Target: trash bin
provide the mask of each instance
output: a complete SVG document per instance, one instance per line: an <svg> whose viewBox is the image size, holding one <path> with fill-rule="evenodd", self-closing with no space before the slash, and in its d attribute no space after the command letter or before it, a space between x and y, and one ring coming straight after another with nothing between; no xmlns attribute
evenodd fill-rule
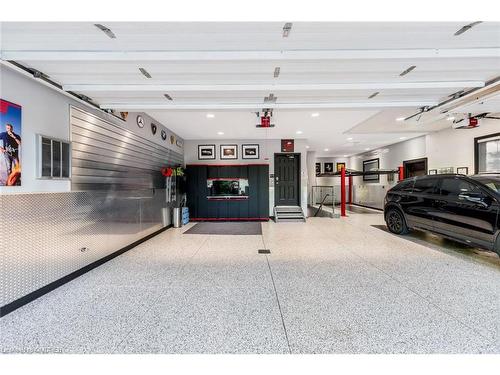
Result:
<svg viewBox="0 0 500 375"><path fill-rule="evenodd" d="M182 221L181 212L182 212L180 207L176 207L172 209L173 213L173 226L176 228L178 228L182 226Z"/></svg>

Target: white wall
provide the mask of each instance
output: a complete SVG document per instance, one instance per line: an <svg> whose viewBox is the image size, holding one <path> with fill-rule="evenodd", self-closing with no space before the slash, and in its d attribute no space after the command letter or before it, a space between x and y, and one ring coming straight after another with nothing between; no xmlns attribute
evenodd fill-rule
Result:
<svg viewBox="0 0 500 375"><path fill-rule="evenodd" d="M143 113L146 124L142 130L136 124L136 113L131 113L126 122L120 120L99 110L87 106L22 74L0 65L0 98L22 106L22 131L20 135L22 140L21 155L21 186L6 187L0 186L0 193L53 192L59 192L70 191L71 186L70 179L61 180L41 179L37 178L36 134L40 134L49 137L70 141L70 106L73 105L127 129L164 147L183 153L183 148L170 143L171 132L161 124L155 121L158 126L156 137L152 135L150 124L153 119ZM167 141L162 141L160 135L161 129L165 129L167 133ZM0 131L4 131L4 124L0 124Z"/></svg>
<svg viewBox="0 0 500 375"><path fill-rule="evenodd" d="M185 150L184 159L186 164L243 164L262 163L269 164L269 173L274 175L274 153L281 153L281 140L222 140L186 140L184 146ZM305 214L307 214L308 175L306 140L299 139L295 141L295 146L294 153L301 153L301 206ZM238 144L238 160L220 160L220 144ZM216 160L198 160L198 146L204 144L216 144ZM260 159L241 159L241 144L259 144ZM274 180L269 179L269 191L270 215L273 215L274 201Z"/></svg>

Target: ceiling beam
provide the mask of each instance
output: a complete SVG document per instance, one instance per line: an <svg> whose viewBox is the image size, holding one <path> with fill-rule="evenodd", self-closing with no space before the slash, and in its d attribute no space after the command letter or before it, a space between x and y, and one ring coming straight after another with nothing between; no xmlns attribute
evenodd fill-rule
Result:
<svg viewBox="0 0 500 375"><path fill-rule="evenodd" d="M314 91L359 90L405 89L459 88L484 87L485 83L481 81L431 81L427 82L400 82L360 83L336 83L314 84L275 84L271 83L267 84L185 84L181 85L171 84L73 84L62 85L65 91L87 92L122 92L126 91L145 92L189 92L212 91L271 91L275 92L280 91Z"/></svg>
<svg viewBox="0 0 500 375"><path fill-rule="evenodd" d="M30 61L242 61L255 60L259 61L266 60L320 60L396 59L461 58L500 57L500 48L472 48L420 49L384 49L362 50L275 50L253 51L244 50L222 51L186 51L156 50L152 51L148 50L111 51L97 50L86 50L82 51L72 50L4 50L0 52L1 60Z"/></svg>
<svg viewBox="0 0 500 375"><path fill-rule="evenodd" d="M259 110L263 108L278 109L331 109L354 108L385 108L398 107L419 108L425 106L433 106L438 103L434 101L398 101L394 102L356 102L302 103L203 103L181 104L145 103L104 103L100 105L100 109L109 109L129 111L140 110L237 110L244 109Z"/></svg>

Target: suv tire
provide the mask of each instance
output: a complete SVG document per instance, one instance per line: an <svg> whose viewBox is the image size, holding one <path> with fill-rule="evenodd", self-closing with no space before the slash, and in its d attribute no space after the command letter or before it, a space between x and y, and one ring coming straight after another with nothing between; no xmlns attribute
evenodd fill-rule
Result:
<svg viewBox="0 0 500 375"><path fill-rule="evenodd" d="M390 232L395 234L402 235L410 233L405 220L405 219L401 211L395 208L390 208L387 212L385 216L386 225Z"/></svg>

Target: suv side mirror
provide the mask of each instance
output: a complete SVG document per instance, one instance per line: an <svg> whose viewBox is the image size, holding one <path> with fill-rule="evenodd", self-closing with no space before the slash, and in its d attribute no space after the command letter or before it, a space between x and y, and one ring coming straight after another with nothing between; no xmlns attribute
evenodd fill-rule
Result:
<svg viewBox="0 0 500 375"><path fill-rule="evenodd" d="M492 203L490 198L480 193L468 192L463 192L458 195L459 199L462 200L466 200L466 201L480 205L486 208L487 207Z"/></svg>

